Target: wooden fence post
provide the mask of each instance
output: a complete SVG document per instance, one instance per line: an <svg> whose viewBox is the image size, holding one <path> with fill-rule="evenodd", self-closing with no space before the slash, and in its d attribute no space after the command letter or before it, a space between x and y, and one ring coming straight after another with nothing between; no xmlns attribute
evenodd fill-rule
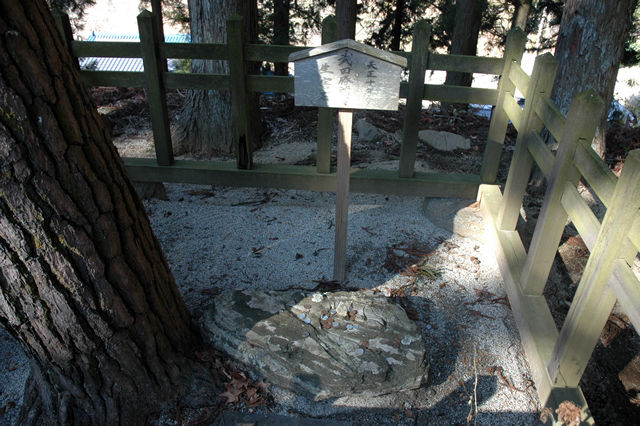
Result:
<svg viewBox="0 0 640 426"><path fill-rule="evenodd" d="M426 20L421 20L415 24L412 42L412 52L409 79L409 87L404 118L401 149L399 165L399 176L403 178L413 177L416 154L416 150L418 137L418 126L422 109L422 103L424 91L424 87L425 73L429 57L429 47L431 28Z"/></svg>
<svg viewBox="0 0 640 426"><path fill-rule="evenodd" d="M73 37L73 33L68 15L65 13L55 9L52 13L55 21L56 26L60 34L65 47L70 54L73 60L74 65L79 69L79 62L78 58L74 56L72 47Z"/></svg>
<svg viewBox="0 0 640 426"><path fill-rule="evenodd" d="M154 18L154 23L156 27L156 33L160 42L163 43L165 42L163 26L162 4L162 0L151 0L152 13ZM163 68L163 72L168 72L168 64L166 58L161 57Z"/></svg>
<svg viewBox="0 0 640 426"><path fill-rule="evenodd" d="M508 33L504 55L504 66L498 87L498 95L496 105L492 115L481 171L481 181L484 183L494 183L496 178L507 128L508 122L508 117L503 107L505 96L513 96L515 87L514 83L508 78L510 69L512 63L520 63L524 51L526 40L526 34L519 28L515 28Z"/></svg>
<svg viewBox="0 0 640 426"><path fill-rule="evenodd" d="M147 101L149 105L156 156L158 164L162 166L167 166L173 164L173 153L165 91L163 80L163 69L162 60L159 49L159 40L152 13L146 10L137 16L146 84L146 90Z"/></svg>
<svg viewBox="0 0 640 426"><path fill-rule="evenodd" d="M244 53L245 41L243 18L239 15L232 15L227 21L227 41L230 85L232 102L232 111L236 136L236 149L237 169L253 169L253 164L252 152L253 148L253 137L250 107L250 97L247 85L247 66Z"/></svg>
<svg viewBox="0 0 640 426"><path fill-rule="evenodd" d="M331 168L331 151L333 135L335 109L320 107L318 109L317 136L317 148L316 169L318 173L329 173ZM325 44L333 42L337 40L337 22L334 16L327 16L322 23L322 38L321 43Z"/></svg>
<svg viewBox="0 0 640 426"><path fill-rule="evenodd" d="M603 107L603 102L594 90L588 90L574 96L567 118L562 138L559 143L559 147L548 184L543 203L534 232L525 263L521 275L522 293L529 295L542 295L568 216L561 203L561 199L566 181L575 186L578 182L579 174L572 163L579 138L591 141L595 133L599 115Z"/></svg>
<svg viewBox="0 0 640 426"><path fill-rule="evenodd" d="M560 374L568 387L577 386L616 300L616 296L608 284L613 274L614 262L618 259L624 259L628 264L632 264L638 251L627 237L640 208L640 150L634 150L628 155L621 175L616 186L598 235L596 242L591 252L581 280L553 351L548 366L549 377L554 381Z"/></svg>
<svg viewBox="0 0 640 426"><path fill-rule="evenodd" d="M532 132L541 132L543 124L534 112L536 103L542 98L549 98L555 77L558 64L556 59L551 54L547 53L536 58L528 90L525 96L525 105L522 124L517 137L515 150L512 158L507 181L504 191L503 202L497 217L497 228L503 230L515 230L523 198L532 169L533 159L528 149L527 142Z"/></svg>

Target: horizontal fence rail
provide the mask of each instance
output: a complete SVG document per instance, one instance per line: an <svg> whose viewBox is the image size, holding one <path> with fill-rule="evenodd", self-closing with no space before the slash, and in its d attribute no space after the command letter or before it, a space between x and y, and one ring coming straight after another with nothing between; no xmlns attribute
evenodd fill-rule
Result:
<svg viewBox="0 0 640 426"><path fill-rule="evenodd" d="M590 147L603 104L595 92L588 91L575 96L567 117L549 99L557 65L551 54L538 57L531 76L526 75L518 65L513 65L508 73L509 79L526 97L524 109L518 108L511 91L502 106L519 131L504 194L496 185L482 185L480 189L481 206L486 219L490 222L504 283L536 385L541 402L554 411L563 400L573 401L582 408L582 421L593 422L578 384L593 350L617 299L629 317L636 330L640 330L640 282L631 267L640 249L640 150L632 151L627 158L619 179ZM557 329L543 292L568 217L591 252L585 270L561 329ZM533 163L538 166L549 183L530 246L526 250L516 229L517 220ZM576 188L582 178L608 209L601 223ZM558 153L553 154L539 133L545 127L559 143Z"/></svg>

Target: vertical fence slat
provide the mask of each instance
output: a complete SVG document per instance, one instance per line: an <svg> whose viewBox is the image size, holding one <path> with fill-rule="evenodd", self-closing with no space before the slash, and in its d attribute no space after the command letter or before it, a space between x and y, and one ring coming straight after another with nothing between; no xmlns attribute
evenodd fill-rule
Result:
<svg viewBox="0 0 640 426"><path fill-rule="evenodd" d="M615 260L621 258L632 264L638 250L631 244L627 237L640 207L640 150L634 150L628 155L620 178L616 186L611 203L604 218L596 243L590 255L571 307L564 323L548 366L548 372L553 381L560 374L568 386L577 386L608 317L615 302L616 298L608 283L612 276Z"/></svg>
<svg viewBox="0 0 640 426"><path fill-rule="evenodd" d="M399 177L412 177L414 173L414 169L418 136L418 127L422 105L424 87L425 73L430 53L429 48L431 28L426 20L421 20L415 24L412 42L412 52L409 79L409 90L407 98L404 119L399 167Z"/></svg>
<svg viewBox="0 0 640 426"><path fill-rule="evenodd" d="M560 142L559 148L545 195L544 201L532 239L526 261L521 274L522 293L532 295L541 295L542 293L566 223L567 215L561 204L561 198L564 191L565 182L570 182L574 185L578 184L579 174L573 165L573 158L579 139L591 140L594 136L599 116L603 106L602 100L592 89L574 96L567 119L563 137Z"/></svg>
<svg viewBox="0 0 640 426"><path fill-rule="evenodd" d="M236 151L237 167L240 169L251 169L253 165L252 151L253 147L253 137L250 107L250 95L248 90L246 81L247 71L247 66L244 55L245 40L243 18L238 15L233 15L227 21L227 40L230 84L231 90L233 119L236 133Z"/></svg>
<svg viewBox="0 0 640 426"><path fill-rule="evenodd" d="M318 173L329 173L331 168L331 150L332 144L335 109L331 108L324 108L320 107L318 111L317 136L317 150L316 169ZM337 22L334 16L327 16L322 23L322 38L321 43L325 44L333 42L337 40Z"/></svg>
<svg viewBox="0 0 640 426"><path fill-rule="evenodd" d="M150 110L156 157L159 165L166 166L173 164L173 153L165 91L163 81L163 69L161 57L159 53L159 41L151 12L145 10L138 15L138 22L145 78L147 83L145 91Z"/></svg>
<svg viewBox="0 0 640 426"><path fill-rule="evenodd" d="M505 96L512 96L515 92L515 86L508 77L512 63L520 63L524 51L526 40L526 35L521 29L517 28L510 31L507 37L504 56L504 67L498 87L498 96L491 120L484 155L481 172L481 179L483 183L494 183L496 178L508 123L508 118L503 108Z"/></svg>
<svg viewBox="0 0 640 426"><path fill-rule="evenodd" d="M57 29L60 34L65 47L72 57L75 66L79 69L79 60L74 55L72 50L73 34L72 28L70 23L69 16L65 13L57 10L53 10L53 15Z"/></svg>
<svg viewBox="0 0 640 426"><path fill-rule="evenodd" d="M535 102L542 97L549 97L554 81L557 68L557 61L551 54L547 53L536 58L526 98L523 116L523 123L517 137L515 150L512 159L504 192L503 203L497 218L497 225L500 230L515 230L523 198L532 168L533 160L527 146L530 132L539 132L542 128L542 123L534 111Z"/></svg>

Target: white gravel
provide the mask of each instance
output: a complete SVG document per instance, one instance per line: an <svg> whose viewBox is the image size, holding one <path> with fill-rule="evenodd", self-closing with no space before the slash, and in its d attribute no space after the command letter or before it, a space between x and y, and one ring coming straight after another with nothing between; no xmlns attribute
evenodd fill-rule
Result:
<svg viewBox="0 0 640 426"><path fill-rule="evenodd" d="M470 409L478 414L473 421L483 424L532 424L537 422L539 405L511 312L503 302L505 294L493 250L479 233L468 238L454 234L439 220L440 228L426 214L438 208L426 208L424 198L352 194L350 206L347 273L350 287L377 288L386 293L409 283L409 277L383 268L389 247L427 247L430 252L428 263L442 272L437 279L417 278L414 294L397 302L407 304L417 319L430 352L429 379L420 389L365 399L354 396L317 403L279 389L274 389L275 414L320 418L328 416L334 421L395 424L418 423L441 424L466 423ZM196 316L210 302L215 288L256 289L314 288L321 279L331 279L334 230L334 194L299 191L216 188L204 186L167 184L168 201L152 200L144 202L152 224L187 304ZM0 408L12 400L19 406L27 370L26 360L7 337L0 336ZM16 407L0 418L0 424L12 423L16 411ZM466 217L480 214L478 208L466 208ZM443 203L442 216L449 214L445 210L456 203Z"/></svg>
<svg viewBox="0 0 640 426"><path fill-rule="evenodd" d="M431 353L429 379L421 389L365 399L354 396L317 403L280 389L274 390L278 414L292 414L352 422L412 423L417 415L419 422L448 424L465 422L470 409L469 400L478 403L476 421L483 424L528 424L537 422L538 402L511 312L508 308L493 250L485 241L482 229L466 238L445 229L460 229L462 219L476 229L480 213L478 208L464 208L464 214L455 214L461 203L434 200L427 210L425 198L351 194L349 221L347 273L350 287L377 288L386 293L409 283L409 277L389 271L383 267L389 247L429 247L428 263L442 272L436 280L417 279L415 293L404 300L414 312ZM293 287L314 288L321 279L331 279L334 236L334 194L299 191L217 188L186 185L166 185L169 201L153 200L146 202L151 221L188 305L196 314L209 303L215 290L224 288L273 290ZM435 211L443 215L432 221L427 216ZM451 217L451 224L443 223L442 217Z"/></svg>

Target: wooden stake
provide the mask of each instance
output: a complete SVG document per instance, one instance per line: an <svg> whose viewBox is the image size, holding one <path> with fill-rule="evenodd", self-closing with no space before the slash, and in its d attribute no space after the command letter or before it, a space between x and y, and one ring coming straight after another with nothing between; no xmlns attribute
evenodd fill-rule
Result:
<svg viewBox="0 0 640 426"><path fill-rule="evenodd" d="M335 238L334 259L334 270L333 279L337 281L344 281L346 277L346 256L347 238L349 194L350 160L352 126L353 116L353 110L340 109L338 113L338 135L337 158L337 179L336 202Z"/></svg>

